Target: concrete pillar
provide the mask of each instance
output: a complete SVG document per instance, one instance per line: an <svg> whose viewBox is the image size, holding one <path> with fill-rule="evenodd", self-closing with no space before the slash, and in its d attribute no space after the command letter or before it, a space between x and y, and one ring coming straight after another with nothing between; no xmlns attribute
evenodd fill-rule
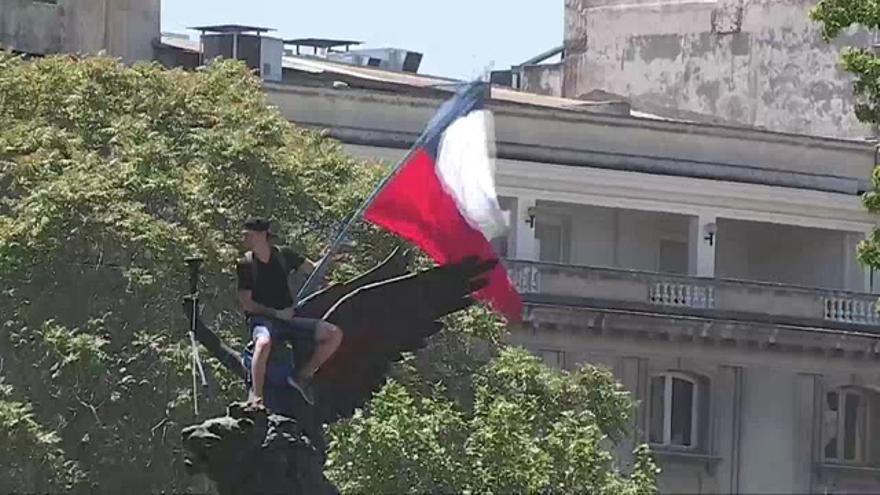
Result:
<svg viewBox="0 0 880 495"><path fill-rule="evenodd" d="M616 364L614 373L624 387L632 394L632 398L640 403L635 415L632 419L630 436L619 443L614 452L615 457L624 469L632 468L633 457L632 453L636 445L645 441L644 431L646 423L648 393L647 389L648 383L647 360L639 357L622 357Z"/></svg>
<svg viewBox="0 0 880 495"><path fill-rule="evenodd" d="M742 431L743 389L743 369L739 367L727 366L719 366L717 377L711 388L714 396L712 417L714 421L712 427L714 431L712 451L721 457L717 471L718 480L717 485L720 493L738 493L740 481L740 458Z"/></svg>
<svg viewBox="0 0 880 495"><path fill-rule="evenodd" d="M793 482L792 491L798 493L815 493L816 485L818 481L814 467L819 458L820 421L818 421L821 414L821 377L811 374L798 373L794 378L794 407L795 415L792 425L794 429L792 450L795 471L792 475Z"/></svg>
<svg viewBox="0 0 880 495"><path fill-rule="evenodd" d="M539 246L535 234L534 222L529 223L529 208L533 209L536 204L536 198L532 197L521 197L516 198L517 210L513 227L515 232L515 245L514 258L522 260L539 260Z"/></svg>
<svg viewBox="0 0 880 495"><path fill-rule="evenodd" d="M690 218L689 241L689 274L702 277L715 277L715 249L717 245L718 235L716 232L716 218L713 214L701 214Z"/></svg>
<svg viewBox="0 0 880 495"><path fill-rule="evenodd" d="M866 265L859 264L859 267L863 274L864 280L863 291L867 293L880 293L880 272L872 270L872 268ZM853 250L857 249L859 243L864 240L868 240L872 234L872 231L868 231L862 233L856 234L856 238ZM857 258L857 252L853 251L852 256ZM856 258L856 262L858 265L858 260Z"/></svg>
<svg viewBox="0 0 880 495"><path fill-rule="evenodd" d="M848 232L843 235L843 264L842 268L844 289L859 292L870 292L870 268L866 266L862 266L857 259L857 251L859 243L867 237L868 233L854 232Z"/></svg>
<svg viewBox="0 0 880 495"><path fill-rule="evenodd" d="M842 288L848 290L863 291L863 278L861 273L858 274L862 279L858 281L853 269L855 263L857 265L856 254L854 250L858 241L853 233L844 233L842 237L842 249L843 251L841 271L843 275Z"/></svg>
<svg viewBox="0 0 880 495"><path fill-rule="evenodd" d="M148 61L153 59L153 41L160 37L161 0L120 1L116 0L78 0L62 2L64 13L61 18L63 34L62 49L69 52L96 53L104 49L109 56L120 57L124 63L133 63L137 61Z"/></svg>

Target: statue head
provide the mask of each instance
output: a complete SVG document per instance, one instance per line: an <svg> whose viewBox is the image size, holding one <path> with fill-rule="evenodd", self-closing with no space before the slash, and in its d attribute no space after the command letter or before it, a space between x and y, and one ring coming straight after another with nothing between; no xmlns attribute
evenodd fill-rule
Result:
<svg viewBox="0 0 880 495"><path fill-rule="evenodd" d="M188 450L185 463L189 474L204 474L214 482L220 494L281 493L289 494L304 493L336 493L323 476L323 457L294 419L283 416L269 414L264 407L246 403L233 403L228 408L226 416L210 419L200 424L187 427L182 431L184 447Z"/></svg>

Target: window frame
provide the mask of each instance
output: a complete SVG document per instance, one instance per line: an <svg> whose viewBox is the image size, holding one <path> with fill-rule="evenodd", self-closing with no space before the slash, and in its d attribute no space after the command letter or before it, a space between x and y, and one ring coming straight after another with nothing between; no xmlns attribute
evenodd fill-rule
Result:
<svg viewBox="0 0 880 495"><path fill-rule="evenodd" d="M501 259L509 259L515 257L515 253L511 253L511 248L515 243L515 235L516 229L523 227L515 223L514 214L516 210L516 197L498 196L497 201L508 225L505 233L490 240L491 244Z"/></svg>
<svg viewBox="0 0 880 495"><path fill-rule="evenodd" d="M558 369L566 369L566 351L561 349L547 348L539 348L537 351L538 356L545 365ZM556 364L547 361L551 355L555 358Z"/></svg>
<svg viewBox="0 0 880 495"><path fill-rule="evenodd" d="M827 410L827 399L829 394L837 393L837 417L835 433L836 437L836 457L830 457L826 455L826 448L827 444L824 440L826 436L824 431L822 436L823 440L819 447L821 456L824 462L857 466L864 466L869 465L871 460L870 443L873 433L870 419L876 398L866 390L859 387L845 386L825 390L822 399L822 428L825 428L824 414ZM846 429L847 407L846 400L847 396L859 396L859 403L854 434L855 442L855 455L853 459L845 459L847 433Z"/></svg>
<svg viewBox="0 0 880 495"><path fill-rule="evenodd" d="M701 411L700 403L703 399L701 390L702 386L701 381L696 377L690 374L674 371L669 371L652 375L649 380L649 393L650 397L648 411L648 442L653 446L669 449L695 451L699 450L702 441L700 437ZM672 444L672 408L674 400L673 391L673 384L675 379L682 380L691 384L692 388L691 409L691 423L690 427L691 439L690 445ZM657 378L663 378L663 422L662 442L651 441L651 427L653 422L650 415L654 408L652 403L654 399L653 388L653 381Z"/></svg>
<svg viewBox="0 0 880 495"><path fill-rule="evenodd" d="M552 263L568 264L571 262L572 240L572 225L571 214L568 212L563 212L551 207L536 205L536 213L534 233L538 250L537 256L540 261ZM543 247L537 231L542 227L559 228L559 234L558 238L559 246L559 260L545 260L544 257Z"/></svg>
<svg viewBox="0 0 880 495"><path fill-rule="evenodd" d="M655 264L657 273L677 275L682 275L686 276L690 274L691 256L689 239L686 237L668 234L664 234L657 237L656 260ZM667 269L662 264L662 253L664 244L680 244L684 246L685 262L682 271L675 271Z"/></svg>

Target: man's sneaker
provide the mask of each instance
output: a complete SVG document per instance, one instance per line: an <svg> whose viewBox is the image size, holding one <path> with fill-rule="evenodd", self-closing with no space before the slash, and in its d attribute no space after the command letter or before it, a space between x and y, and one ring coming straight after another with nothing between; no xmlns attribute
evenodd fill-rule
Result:
<svg viewBox="0 0 880 495"><path fill-rule="evenodd" d="M310 381L304 381L296 380L292 377L288 377L288 382L293 388L297 390L306 402L310 405L314 405L314 398L312 393Z"/></svg>

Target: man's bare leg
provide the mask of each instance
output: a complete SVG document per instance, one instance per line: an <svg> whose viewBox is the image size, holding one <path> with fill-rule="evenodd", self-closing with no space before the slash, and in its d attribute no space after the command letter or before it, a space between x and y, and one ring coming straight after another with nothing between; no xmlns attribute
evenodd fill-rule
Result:
<svg viewBox="0 0 880 495"><path fill-rule="evenodd" d="M307 383L324 362L337 350L342 341L343 335L342 331L336 326L325 321L320 321L316 331L316 348L309 361L299 372L298 380L302 383Z"/></svg>
<svg viewBox="0 0 880 495"><path fill-rule="evenodd" d="M251 369L252 375L252 381L251 399L259 402L263 402L263 392L268 359L271 348L271 340L268 331L263 332L255 332L255 340L254 351ZM266 327L256 327L260 329Z"/></svg>

